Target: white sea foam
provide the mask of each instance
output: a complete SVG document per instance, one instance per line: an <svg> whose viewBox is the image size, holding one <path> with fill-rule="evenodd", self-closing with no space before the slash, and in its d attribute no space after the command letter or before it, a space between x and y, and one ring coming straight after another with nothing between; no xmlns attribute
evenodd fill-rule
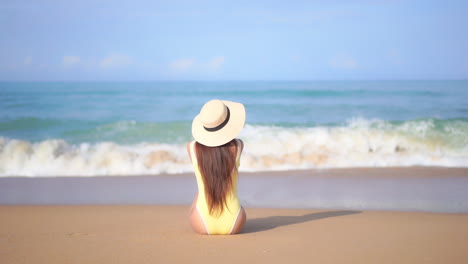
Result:
<svg viewBox="0 0 468 264"><path fill-rule="evenodd" d="M244 141L246 146L241 161L241 171L251 171L320 168L410 166L417 165L428 166L468 167L468 132L465 122L459 126L455 123L438 129L432 120L404 122L398 125L383 121L376 120L354 119L345 126L336 127L288 128L283 127L247 125L240 136ZM130 145L123 145L110 142L70 144L63 140L47 140L35 143L14 139L0 138L0 176L83 176L106 175L132 175L191 172L192 168L187 155L185 145L180 144L141 143Z"/></svg>

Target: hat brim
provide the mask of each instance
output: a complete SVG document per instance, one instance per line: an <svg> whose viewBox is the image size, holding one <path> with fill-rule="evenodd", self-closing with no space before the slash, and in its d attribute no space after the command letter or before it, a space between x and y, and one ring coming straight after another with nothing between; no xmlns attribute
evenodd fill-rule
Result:
<svg viewBox="0 0 468 264"><path fill-rule="evenodd" d="M229 142L233 139L237 137L243 128L245 123L246 118L246 114L245 109L243 104L234 102L226 101L222 100L223 103L229 108L230 112L230 117L228 123L222 128L216 131L211 132L206 130L203 125L200 119L200 115L197 115L194 119L192 123L192 134L195 140L200 143L206 146L212 147L219 146L223 145Z"/></svg>

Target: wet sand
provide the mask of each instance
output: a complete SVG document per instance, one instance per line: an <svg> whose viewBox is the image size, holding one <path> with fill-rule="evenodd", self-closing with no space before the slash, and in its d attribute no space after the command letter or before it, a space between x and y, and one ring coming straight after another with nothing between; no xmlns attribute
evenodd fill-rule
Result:
<svg viewBox="0 0 468 264"><path fill-rule="evenodd" d="M0 206L0 263L5 264L33 263L37 264L90 263L275 263L468 263L468 214L438 214L432 213L335 210L274 209L246 208L249 220L241 234L229 236L202 236L192 232L187 219L188 206L167 206L142 205L138 206Z"/></svg>
<svg viewBox="0 0 468 264"><path fill-rule="evenodd" d="M239 173L239 197L243 206L261 208L278 208L317 209L419 211L449 213L468 213L468 168L416 167L406 168L362 168L307 170L245 173ZM154 205L185 205L191 203L197 190L195 178L193 173L172 175L73 177L52 177L42 178L12 177L0 178L0 205L111 205L149 204Z"/></svg>

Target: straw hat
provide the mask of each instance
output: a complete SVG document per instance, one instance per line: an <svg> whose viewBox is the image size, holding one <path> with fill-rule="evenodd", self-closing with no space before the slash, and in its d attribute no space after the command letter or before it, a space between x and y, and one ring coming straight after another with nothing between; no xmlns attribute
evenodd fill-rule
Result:
<svg viewBox="0 0 468 264"><path fill-rule="evenodd" d="M218 100L211 100L204 105L198 115L194 119L192 123L192 134L196 141L206 146L212 147L224 145L233 139L236 138L241 131L245 123L246 115L244 105L240 103Z"/></svg>

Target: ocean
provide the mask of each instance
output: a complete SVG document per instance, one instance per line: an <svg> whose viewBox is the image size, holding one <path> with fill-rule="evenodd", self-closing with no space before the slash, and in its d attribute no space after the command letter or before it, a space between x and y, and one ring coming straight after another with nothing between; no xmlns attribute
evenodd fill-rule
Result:
<svg viewBox="0 0 468 264"><path fill-rule="evenodd" d="M130 82L0 82L0 176L26 176L30 177L51 176L86 176L174 174L193 171L184 145L191 140L191 121L206 101L214 98L244 103L247 113L246 125L240 136L246 147L242 157L240 171L258 171L323 168L426 166L468 167L468 81L447 81L216 81Z"/></svg>

